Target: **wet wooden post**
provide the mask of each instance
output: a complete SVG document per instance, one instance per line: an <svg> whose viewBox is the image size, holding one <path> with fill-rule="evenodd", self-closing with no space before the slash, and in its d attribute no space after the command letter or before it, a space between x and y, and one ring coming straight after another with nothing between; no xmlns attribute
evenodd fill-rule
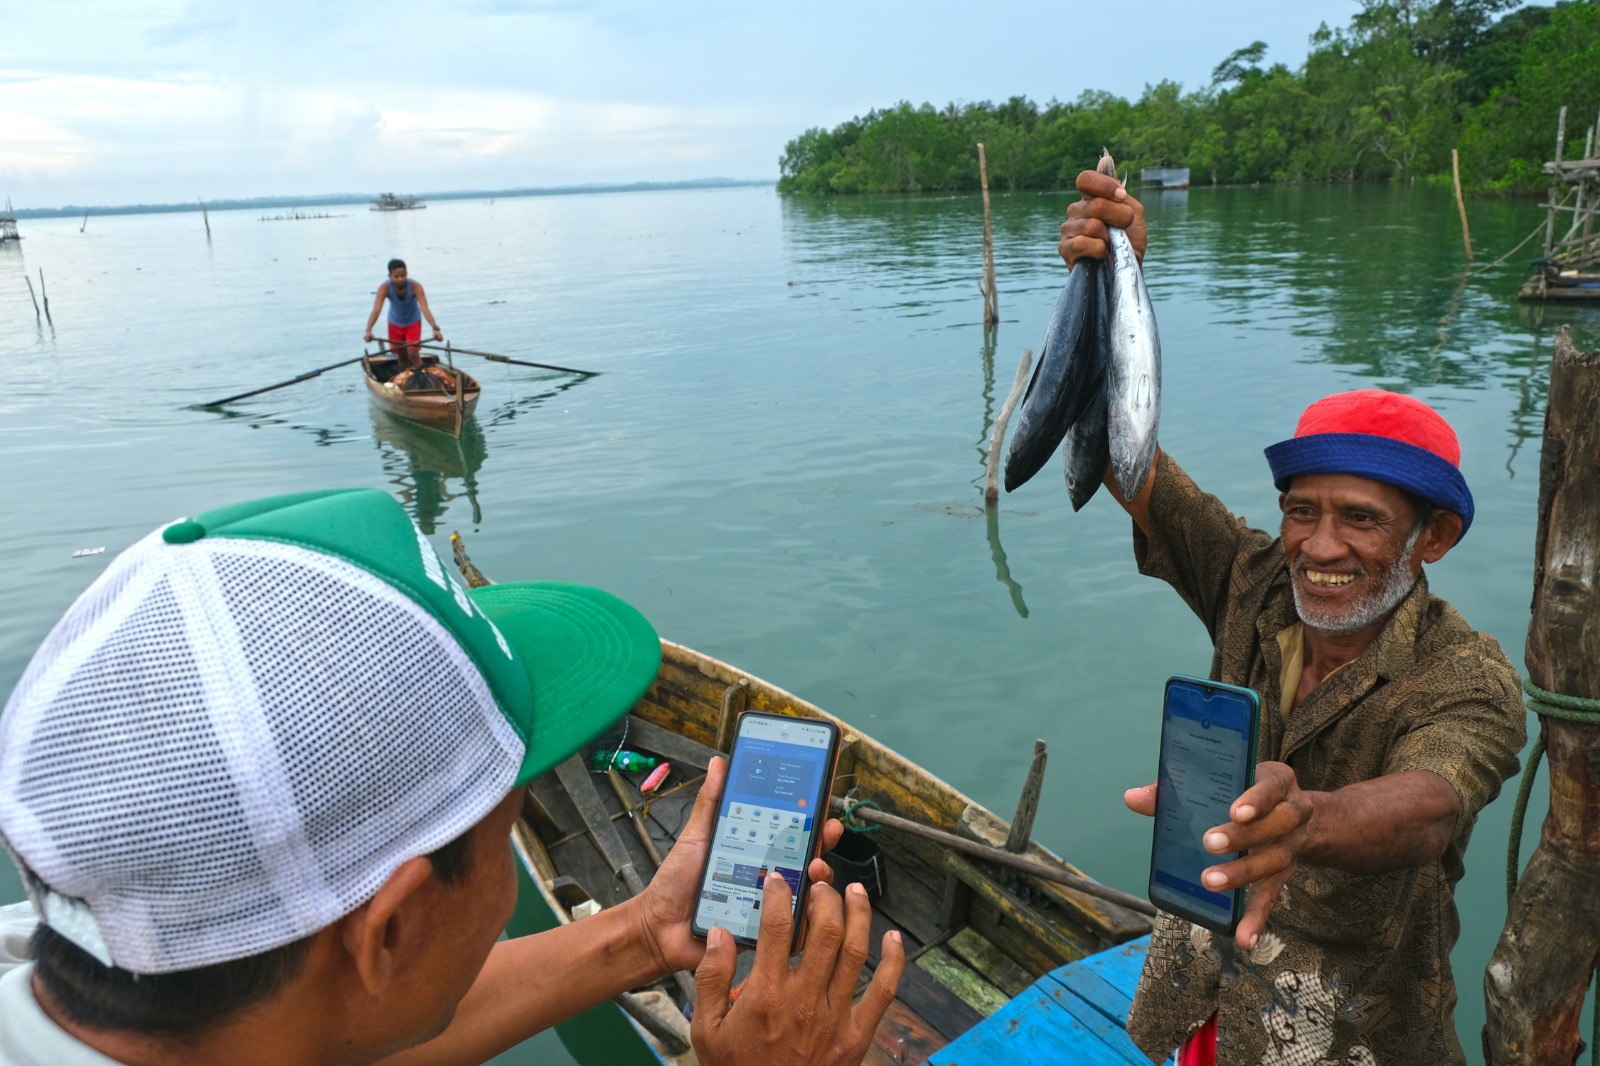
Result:
<svg viewBox="0 0 1600 1066"><path fill-rule="evenodd" d="M42 267L39 269L40 277L40 297L43 303L44 315L47 323L53 326L53 319L51 315Z"/></svg>
<svg viewBox="0 0 1600 1066"><path fill-rule="evenodd" d="M983 239L984 277L982 292L984 299L984 322L986 326L996 324L998 320L998 308L993 253L990 202L984 146L980 141L977 145L980 167L980 178L984 211L984 235Z"/></svg>
<svg viewBox="0 0 1600 1066"><path fill-rule="evenodd" d="M30 298L33 302L36 314L36 324L41 324L40 319L40 311L38 301L31 283L31 279L25 273L24 278L30 293Z"/></svg>
<svg viewBox="0 0 1600 1066"><path fill-rule="evenodd" d="M1466 257L1469 264L1473 261L1473 255L1470 238L1467 215L1465 208L1460 179L1458 150L1452 148L1452 164L1454 188L1463 229L1463 237L1466 253Z"/></svg>
<svg viewBox="0 0 1600 1066"><path fill-rule="evenodd" d="M1031 349L1025 349L1011 390L994 424L988 453L985 492L986 505L991 506L997 501L999 490L999 454L1009 420L1015 406L1024 392L1029 376L1032 358Z"/></svg>
<svg viewBox="0 0 1600 1066"><path fill-rule="evenodd" d="M1578 1049L1581 1010L1600 948L1600 776L1600 727L1540 714L1548 762L1550 801L1539 844L1523 872L1485 977L1486 1014L1485 1045L1489 1064L1571 1064ZM1600 698L1600 575L1600 401L1600 352L1579 353L1566 326L1556 336L1541 460L1534 599L1525 655L1530 682L1550 693L1589 699Z"/></svg>
<svg viewBox="0 0 1600 1066"><path fill-rule="evenodd" d="M209 228L209 221L207 209L202 199L197 198L205 226L206 235L209 241L211 237L211 232Z"/></svg>
<svg viewBox="0 0 1600 1066"><path fill-rule="evenodd" d="M1039 805L1043 776L1047 761L1046 746L1044 740L1036 740L1031 766L1005 843L1006 850L1019 854L1026 851L1031 840L1032 827Z"/></svg>

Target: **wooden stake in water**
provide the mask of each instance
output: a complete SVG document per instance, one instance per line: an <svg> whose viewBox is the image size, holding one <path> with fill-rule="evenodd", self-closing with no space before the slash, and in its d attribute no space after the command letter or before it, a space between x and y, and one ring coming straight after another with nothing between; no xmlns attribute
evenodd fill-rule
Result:
<svg viewBox="0 0 1600 1066"><path fill-rule="evenodd" d="M980 177L984 214L983 248L984 264L984 279L982 290L984 301L984 321L987 326L998 322L998 309L993 252L990 202L984 146L980 141L977 145L980 167Z"/></svg>
<svg viewBox="0 0 1600 1066"><path fill-rule="evenodd" d="M30 280L25 273L24 277L29 289L31 299L35 308L36 316L36 325L40 320L40 310L37 298Z"/></svg>
<svg viewBox="0 0 1600 1066"><path fill-rule="evenodd" d="M209 242L211 236L211 232L209 228L209 222L207 209L202 199L196 197L199 204L205 226L206 234Z"/></svg>
<svg viewBox="0 0 1600 1066"><path fill-rule="evenodd" d="M42 268L42 266L39 271L40 275L40 296L43 302L44 314L46 322L53 326L53 320L50 313L49 303Z"/></svg>
<svg viewBox="0 0 1600 1066"><path fill-rule="evenodd" d="M997 500L999 491L999 458L1001 446L1010 417L1016 404L1024 392L1028 380L1032 357L1031 349L1025 349L1011 390L994 424L987 460L987 472L985 488L985 501L991 505Z"/></svg>
<svg viewBox="0 0 1600 1066"><path fill-rule="evenodd" d="M1470 264L1473 260L1473 254L1470 239L1467 216L1462 193L1459 170L1459 158L1457 149L1452 149L1452 166L1455 192L1463 228L1463 236L1467 260Z"/></svg>

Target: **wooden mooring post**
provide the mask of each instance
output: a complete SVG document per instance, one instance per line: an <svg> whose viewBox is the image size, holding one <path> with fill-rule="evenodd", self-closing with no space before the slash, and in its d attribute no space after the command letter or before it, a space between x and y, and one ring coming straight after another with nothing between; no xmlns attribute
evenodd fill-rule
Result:
<svg viewBox="0 0 1600 1066"><path fill-rule="evenodd" d="M1556 699L1535 702L1548 761L1549 805L1539 844L1518 881L1500 938L1485 975L1486 1019L1484 1041L1487 1063L1570 1066L1579 1046L1581 1008L1600 953L1600 751L1600 726L1564 717L1574 712L1552 705L1562 697L1593 701L1600 697L1600 523L1600 352L1579 353L1566 326L1555 339L1541 459L1533 602L1525 656L1530 683Z"/></svg>
<svg viewBox="0 0 1600 1066"><path fill-rule="evenodd" d="M980 168L980 179L984 212L983 250L984 262L984 279L981 287L984 300L984 322L987 327L998 323L998 310L993 251L990 200L987 176L985 148L981 141L977 145Z"/></svg>

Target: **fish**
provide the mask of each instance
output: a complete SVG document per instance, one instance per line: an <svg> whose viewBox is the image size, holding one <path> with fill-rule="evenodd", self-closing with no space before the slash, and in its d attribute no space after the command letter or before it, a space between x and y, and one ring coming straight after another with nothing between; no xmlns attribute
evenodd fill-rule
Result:
<svg viewBox="0 0 1600 1066"><path fill-rule="evenodd" d="M1062 446L1068 495L1074 512L1080 511L1101 485L1110 460L1105 382L1109 350L1109 313L1107 305L1109 297L1109 277L1102 271L1096 293L1096 336L1090 349L1094 356L1088 369L1091 379L1092 399L1080 417L1071 427Z"/></svg>
<svg viewBox="0 0 1600 1066"><path fill-rule="evenodd" d="M1113 473L1125 500L1135 499L1151 471L1157 444L1161 385L1160 345L1155 316L1137 258L1125 230L1109 227L1109 358L1106 389L1109 448ZM1109 155L1102 158L1102 169L1109 160Z"/></svg>
<svg viewBox="0 0 1600 1066"><path fill-rule="evenodd" d="M1090 350L1098 333L1096 320L1104 266L1098 261L1082 260L1069 276L1048 324L1038 363L1021 402L1017 422L1006 455L1004 478L1006 492L1014 491L1041 469L1101 388L1089 378L1097 356Z"/></svg>

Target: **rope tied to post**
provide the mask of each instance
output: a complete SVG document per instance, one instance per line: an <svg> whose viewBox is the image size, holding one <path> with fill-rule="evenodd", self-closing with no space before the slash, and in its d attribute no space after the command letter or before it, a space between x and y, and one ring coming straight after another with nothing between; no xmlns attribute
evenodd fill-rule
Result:
<svg viewBox="0 0 1600 1066"><path fill-rule="evenodd" d="M1539 765L1547 748L1542 723L1522 773L1516 802L1513 809L1508 846L1506 877L1508 908L1514 898L1519 878L1518 862L1527 807ZM1523 685L1527 709L1540 716L1586 725L1600 726L1600 699L1573 696L1546 690L1525 679ZM1593 1018L1590 1044L1591 1062L1600 1066L1600 1009Z"/></svg>

